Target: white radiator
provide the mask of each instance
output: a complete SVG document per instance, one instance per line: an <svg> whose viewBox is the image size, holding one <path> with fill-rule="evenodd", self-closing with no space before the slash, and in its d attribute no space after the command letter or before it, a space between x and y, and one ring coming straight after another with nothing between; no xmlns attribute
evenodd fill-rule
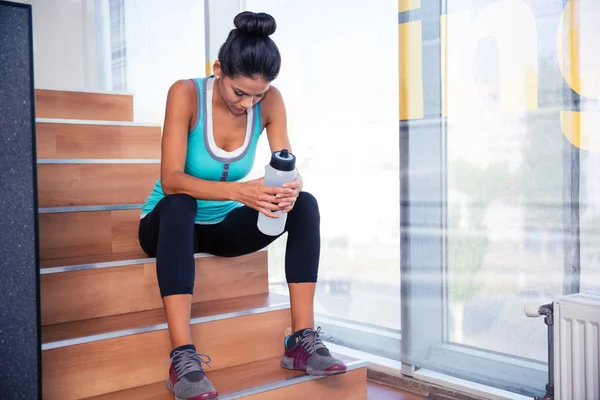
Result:
<svg viewBox="0 0 600 400"><path fill-rule="evenodd" d="M554 301L554 366L555 400L600 400L600 292L588 291L581 293L560 297Z"/></svg>

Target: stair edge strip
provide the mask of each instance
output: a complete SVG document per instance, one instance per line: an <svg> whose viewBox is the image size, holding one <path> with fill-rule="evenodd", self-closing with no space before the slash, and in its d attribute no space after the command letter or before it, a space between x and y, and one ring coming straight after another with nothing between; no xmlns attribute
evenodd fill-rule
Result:
<svg viewBox="0 0 600 400"><path fill-rule="evenodd" d="M124 91L95 89L79 88L67 88L63 89L59 88L35 87L34 90L53 92L63 92L82 93L99 94L103 94L123 96L133 96L134 92Z"/></svg>
<svg viewBox="0 0 600 400"><path fill-rule="evenodd" d="M249 389L218 396L220 400L232 400L282 388L293 385L324 378L324 376L299 375L289 379L285 379ZM361 368L368 367L369 363L368 361L359 360L347 363L347 372L354 371Z"/></svg>
<svg viewBox="0 0 600 400"><path fill-rule="evenodd" d="M105 205L83 206L76 206L54 207L47 207L39 208L38 211L41 214L63 213L74 212L104 211L117 210L128 210L141 209L143 206L143 204L116 204L114 205Z"/></svg>
<svg viewBox="0 0 600 400"><path fill-rule="evenodd" d="M37 165L46 165L50 164L54 165L67 164L160 164L161 160L153 158L143 159L93 159L88 158L84 159L37 159Z"/></svg>
<svg viewBox="0 0 600 400"><path fill-rule="evenodd" d="M167 322L158 324L135 328L131 328L123 330L92 335L76 338L61 340L42 344L42 351L55 349L110 339L112 339L168 329ZM191 325L218 321L228 319L265 313L283 310L289 308L290 302L283 302L255 308L208 316L195 318L191 319Z"/></svg>
<svg viewBox="0 0 600 400"><path fill-rule="evenodd" d="M101 120L72 119L67 118L35 118L35 123L64 124L87 125L119 126L142 127L156 127L160 128L162 125L155 123L151 123L123 121Z"/></svg>
<svg viewBox="0 0 600 400"><path fill-rule="evenodd" d="M112 261L93 263L80 264L65 266L54 267L40 268L40 274L43 275L77 271L99 269L116 267L150 263L156 262L156 257L148 257L146 258L140 258L116 261ZM195 253L194 256L195 259L215 257L219 257L209 253ZM256 253L268 251L268 247L266 247L255 252Z"/></svg>

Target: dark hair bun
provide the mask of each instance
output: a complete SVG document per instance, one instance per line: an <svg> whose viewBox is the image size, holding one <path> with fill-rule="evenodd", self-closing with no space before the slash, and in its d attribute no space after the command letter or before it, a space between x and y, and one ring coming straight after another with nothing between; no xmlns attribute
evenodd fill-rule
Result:
<svg viewBox="0 0 600 400"><path fill-rule="evenodd" d="M255 13L246 11L237 15L234 20L234 24L240 33L245 34L254 35L269 36L275 32L276 28L276 21L271 15L264 13Z"/></svg>

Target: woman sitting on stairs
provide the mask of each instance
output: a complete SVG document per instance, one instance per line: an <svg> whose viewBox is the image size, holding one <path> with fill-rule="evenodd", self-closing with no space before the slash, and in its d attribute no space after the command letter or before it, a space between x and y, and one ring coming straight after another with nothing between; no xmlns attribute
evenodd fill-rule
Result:
<svg viewBox="0 0 600 400"><path fill-rule="evenodd" d="M172 346L170 374L167 384L178 399L204 400L218 398L217 391L205 376L202 364L210 361L209 356L197 354L191 336L190 318L195 274L194 253L204 252L223 257L236 257L261 250L278 237L262 234L257 227L258 212L276 218L274 211L288 212L285 229L288 233L286 248L285 269L291 305L292 335L285 338L281 366L315 375L328 375L346 372L346 366L330 354L314 327L313 305L320 253L320 218L317 200L310 194L302 190L303 184L300 176L292 183L277 187L264 186L262 179L240 182L252 169L259 137L265 127L272 152L291 148L286 129L286 113L281 93L270 84L278 76L281 61L278 49L270 37L277 27L275 21L269 14L244 12L234 17L235 26L222 46L210 77L175 82L168 91L162 143L161 176L143 207L139 230L141 248L151 257L156 257L158 283L163 301Z"/></svg>

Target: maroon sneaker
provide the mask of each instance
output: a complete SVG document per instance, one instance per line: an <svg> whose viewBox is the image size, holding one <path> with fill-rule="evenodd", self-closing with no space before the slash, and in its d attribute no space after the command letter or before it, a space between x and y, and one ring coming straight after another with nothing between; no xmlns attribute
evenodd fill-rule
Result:
<svg viewBox="0 0 600 400"><path fill-rule="evenodd" d="M306 329L298 333L291 337L286 337L286 349L281 361L281 366L288 369L305 371L309 375L327 376L345 373L347 369L346 365L341 361L332 356L320 338L319 335L321 329L320 327L315 331L311 329Z"/></svg>
<svg viewBox="0 0 600 400"><path fill-rule="evenodd" d="M172 354L169 378L167 382L168 389L174 393L176 400L211 400L218 399L218 393L205 375L204 371L201 364L203 363L210 364L210 356L196 354L195 348L190 348L183 350L175 350ZM202 356L206 357L209 361L205 361Z"/></svg>

